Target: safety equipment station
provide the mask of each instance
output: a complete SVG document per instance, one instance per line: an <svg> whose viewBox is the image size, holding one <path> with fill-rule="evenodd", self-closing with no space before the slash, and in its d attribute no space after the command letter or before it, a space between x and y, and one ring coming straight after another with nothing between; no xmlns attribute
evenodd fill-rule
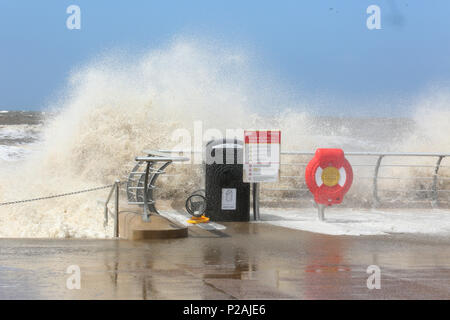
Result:
<svg viewBox="0 0 450 320"><path fill-rule="evenodd" d="M250 221L251 189L253 193L253 210L255 220L259 220L259 183L266 182L278 182L280 175L281 134L280 130L244 130L244 142L237 139L222 139L212 140L207 143L204 150L204 189L198 190L193 193L186 199L185 206L191 217L188 222L192 224L198 224L212 222L231 222L242 221L246 222ZM305 181L318 206L319 220L324 220L324 213L325 207L341 203L345 195L351 186L353 179L352 167L345 157L342 149L317 149L314 156L305 168ZM175 161L187 161L182 157L167 157L160 153L150 151L146 157L136 157L138 163L130 174L127 186L129 204L143 205L143 223L150 223L150 212L158 214L152 192L157 178L169 164ZM158 168L153 167L159 162L164 163ZM142 167L145 163L145 172L142 172ZM183 231L183 235L187 235L187 231ZM135 179L135 174L141 178ZM177 227L177 231L183 228Z"/></svg>
<svg viewBox="0 0 450 320"><path fill-rule="evenodd" d="M353 180L353 173L351 165L345 157L342 149L317 149L314 156L308 164L305 170L305 179L307 186L313 195L315 201L318 205L319 215L319 220L324 220L324 213L325 207L341 203L345 195L350 188Z"/></svg>
<svg viewBox="0 0 450 320"><path fill-rule="evenodd" d="M244 130L244 143L237 139L222 139L209 141L206 145L204 162L205 166L205 190L197 190L186 200L186 210L192 217L188 222L194 224L212 221L250 221L250 190L253 190L253 205L254 219L259 221L259 182L277 182L279 178L281 130Z"/></svg>

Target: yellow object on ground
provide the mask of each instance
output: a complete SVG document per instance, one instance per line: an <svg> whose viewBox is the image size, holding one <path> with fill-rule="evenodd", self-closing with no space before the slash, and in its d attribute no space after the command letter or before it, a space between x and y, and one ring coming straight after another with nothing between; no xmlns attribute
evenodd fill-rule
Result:
<svg viewBox="0 0 450 320"><path fill-rule="evenodd" d="M194 217L194 216L189 220L187 222L192 224L205 223L209 222L210 219L209 218L204 216L203 214L201 217Z"/></svg>

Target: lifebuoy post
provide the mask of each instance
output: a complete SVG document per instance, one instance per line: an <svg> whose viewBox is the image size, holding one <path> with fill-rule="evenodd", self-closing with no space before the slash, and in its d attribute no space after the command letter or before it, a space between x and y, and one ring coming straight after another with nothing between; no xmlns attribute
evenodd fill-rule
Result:
<svg viewBox="0 0 450 320"><path fill-rule="evenodd" d="M305 170L305 180L309 190L314 195L314 199L319 208L319 219L324 221L324 211L325 207L341 203L345 195L350 188L353 180L353 171L351 165L345 157L342 149L320 148L316 150L314 156L308 164Z"/></svg>

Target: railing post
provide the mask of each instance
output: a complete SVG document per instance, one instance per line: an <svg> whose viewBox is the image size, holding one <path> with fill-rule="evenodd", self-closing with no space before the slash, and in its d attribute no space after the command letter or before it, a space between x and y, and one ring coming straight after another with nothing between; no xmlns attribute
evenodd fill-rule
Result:
<svg viewBox="0 0 450 320"><path fill-rule="evenodd" d="M260 220L259 203L259 198L260 192L259 183L254 183L252 184L253 194L253 208L254 220L256 221Z"/></svg>
<svg viewBox="0 0 450 320"><path fill-rule="evenodd" d="M153 188L156 184L156 182L158 178L164 171L166 167L172 163L172 161L168 161L160 167L152 176L152 177L149 182L149 186L147 195L149 203L149 211L154 213L159 214L159 213L156 207L154 198L153 197Z"/></svg>
<svg viewBox="0 0 450 320"><path fill-rule="evenodd" d="M441 163L444 157L445 156L439 156L438 160L437 160L434 172L433 179L433 183L432 187L433 195L432 206L433 208L437 208L438 206L438 196L437 187L438 177L438 173L440 166Z"/></svg>
<svg viewBox="0 0 450 320"><path fill-rule="evenodd" d="M143 216L142 218L144 222L149 222L150 220L150 215L148 205L148 189L149 175L150 167L152 166L152 162L151 161L147 161L144 180L144 197L143 202L144 202L143 206L144 208L143 212Z"/></svg>
<svg viewBox="0 0 450 320"><path fill-rule="evenodd" d="M114 230L114 237L118 238L119 236L119 192L120 180L116 180L115 183L115 211Z"/></svg>
<svg viewBox="0 0 450 320"><path fill-rule="evenodd" d="M323 204L317 204L318 206L318 217L319 221L325 221L325 217L324 212L326 206Z"/></svg>
<svg viewBox="0 0 450 320"><path fill-rule="evenodd" d="M379 206L380 202L378 195L378 189L377 185L379 169L381 164L382 158L383 160L384 155L380 155L377 160L374 173L373 182L373 202L372 206L375 208Z"/></svg>

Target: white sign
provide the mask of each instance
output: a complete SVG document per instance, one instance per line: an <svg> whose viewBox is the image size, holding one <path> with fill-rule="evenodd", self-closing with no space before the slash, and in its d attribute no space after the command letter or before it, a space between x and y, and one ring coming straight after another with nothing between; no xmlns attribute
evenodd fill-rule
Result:
<svg viewBox="0 0 450 320"><path fill-rule="evenodd" d="M224 210L236 210L236 191L238 191L234 188L222 188L222 196L221 209Z"/></svg>
<svg viewBox="0 0 450 320"><path fill-rule="evenodd" d="M243 181L248 183L271 182L277 182L279 178L280 158L281 132L280 130L245 130L244 133L245 144L244 151L244 174Z"/></svg>

